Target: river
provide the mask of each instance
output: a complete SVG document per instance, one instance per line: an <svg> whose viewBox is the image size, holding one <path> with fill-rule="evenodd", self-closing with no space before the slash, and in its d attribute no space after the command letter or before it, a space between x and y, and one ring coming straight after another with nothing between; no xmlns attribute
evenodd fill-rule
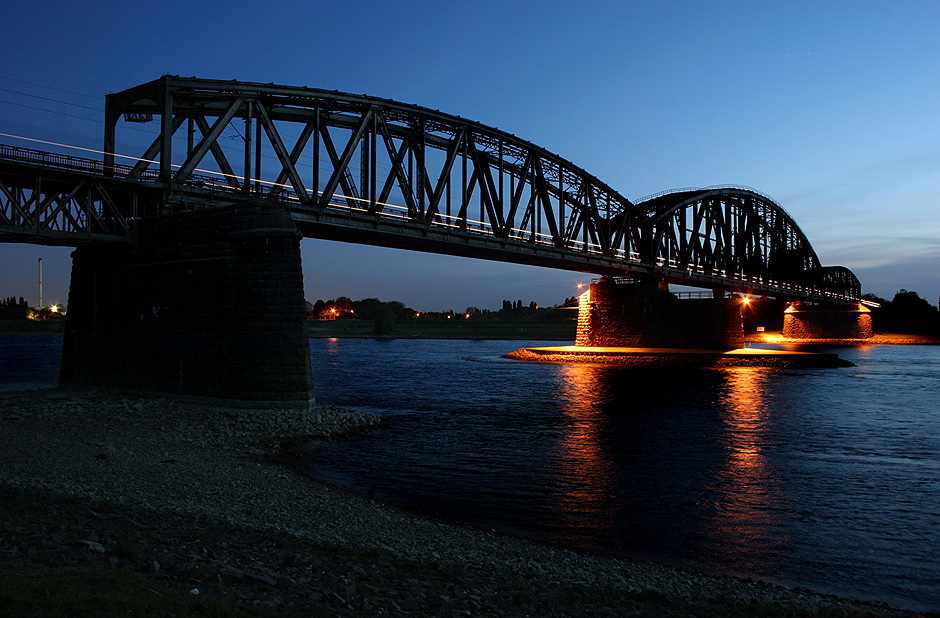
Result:
<svg viewBox="0 0 940 618"><path fill-rule="evenodd" d="M582 364L535 364L503 359L500 355L526 345L550 345L546 342L429 340L312 339L311 356L318 402L366 409L388 418L389 428L361 440L324 445L309 459L310 474L403 506L567 547L750 577L923 611L940 611L940 346L875 346L830 349L857 366L837 369L703 369L631 368ZM56 383L62 338L0 335L0 390L46 387Z"/></svg>
<svg viewBox="0 0 940 618"><path fill-rule="evenodd" d="M788 370L753 368L701 369L636 368L575 364L531 364L500 358L527 342L483 341L319 339L310 341L318 402L365 408L389 419L390 428L365 439L322 447L310 461L311 474L395 503L490 528L579 549L640 558L745 576L923 611L940 611L940 346L876 346L830 349L857 366L849 368Z"/></svg>

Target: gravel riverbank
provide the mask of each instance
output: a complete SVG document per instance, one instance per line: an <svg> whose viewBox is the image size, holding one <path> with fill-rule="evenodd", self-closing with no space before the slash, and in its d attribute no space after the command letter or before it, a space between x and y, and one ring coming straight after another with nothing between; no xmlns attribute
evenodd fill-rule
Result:
<svg viewBox="0 0 940 618"><path fill-rule="evenodd" d="M154 580L153 594L162 596L169 589L194 590L251 612L273 611L276 615L519 616L711 616L744 615L911 616L915 614L815 593L633 561L577 553L409 513L310 479L298 473L291 465L307 441L346 439L383 427L383 419L353 410L321 407L309 413L269 410L245 410L119 393L48 390L0 393L0 580L37 564L66 569L79 565L132 571Z"/></svg>

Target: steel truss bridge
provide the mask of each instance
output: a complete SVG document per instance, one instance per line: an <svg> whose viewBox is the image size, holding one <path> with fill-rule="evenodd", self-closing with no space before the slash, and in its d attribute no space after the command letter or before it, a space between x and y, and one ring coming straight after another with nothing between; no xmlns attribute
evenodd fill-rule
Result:
<svg viewBox="0 0 940 618"><path fill-rule="evenodd" d="M820 302L856 302L861 293L859 280L846 267L824 267L796 222L772 199L750 188L729 186L669 191L633 202L573 163L516 136L461 117L379 98L308 88L168 76L106 97L104 154L100 161L0 145L0 241L71 245L87 242L134 243L137 221L167 213L222 206L249 199L286 206L304 236L542 266L604 275L649 277L697 287Z"/></svg>

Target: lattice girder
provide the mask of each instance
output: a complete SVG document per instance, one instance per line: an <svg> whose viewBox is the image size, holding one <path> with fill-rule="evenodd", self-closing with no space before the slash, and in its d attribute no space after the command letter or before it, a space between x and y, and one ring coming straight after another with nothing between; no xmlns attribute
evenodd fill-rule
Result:
<svg viewBox="0 0 940 618"><path fill-rule="evenodd" d="M637 203L639 207L647 206L655 233L645 259L677 268L725 277L806 283L809 278L804 274L820 267L818 257L806 237L793 220L781 207L765 196L748 189L729 187L704 190L688 190L656 197L656 204Z"/></svg>
<svg viewBox="0 0 940 618"><path fill-rule="evenodd" d="M122 114L149 115L161 121L161 132L144 152L137 173L157 166L164 177L183 187L208 169L236 191L286 198L312 208L329 209L339 205L379 215L396 204L410 220L468 231L484 231L499 238L536 242L554 247L596 251L609 256L637 253L629 244L636 237L610 225L613 217L643 216L631 202L588 173L560 157L505 132L441 112L377 98L305 88L167 77L107 97L105 151L115 152L117 122ZM241 139L235 148L223 138L236 130ZM276 160L274 171L262 166L262 148L267 158ZM174 146L188 132L186 149Z"/></svg>

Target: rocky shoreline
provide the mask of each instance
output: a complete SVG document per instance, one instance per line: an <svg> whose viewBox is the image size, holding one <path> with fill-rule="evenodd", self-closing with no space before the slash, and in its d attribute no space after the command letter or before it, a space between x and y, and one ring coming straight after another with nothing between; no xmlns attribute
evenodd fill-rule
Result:
<svg viewBox="0 0 940 618"><path fill-rule="evenodd" d="M80 565L136 573L154 595L194 591L256 615L439 616L481 615L502 616L711 616L744 615L915 616L908 612L807 591L635 561L578 553L410 513L307 478L291 466L308 441L347 439L384 427L384 419L355 410L327 407L308 412L233 409L172 399L110 392L49 390L0 393L0 582L34 568L73 569Z"/></svg>

